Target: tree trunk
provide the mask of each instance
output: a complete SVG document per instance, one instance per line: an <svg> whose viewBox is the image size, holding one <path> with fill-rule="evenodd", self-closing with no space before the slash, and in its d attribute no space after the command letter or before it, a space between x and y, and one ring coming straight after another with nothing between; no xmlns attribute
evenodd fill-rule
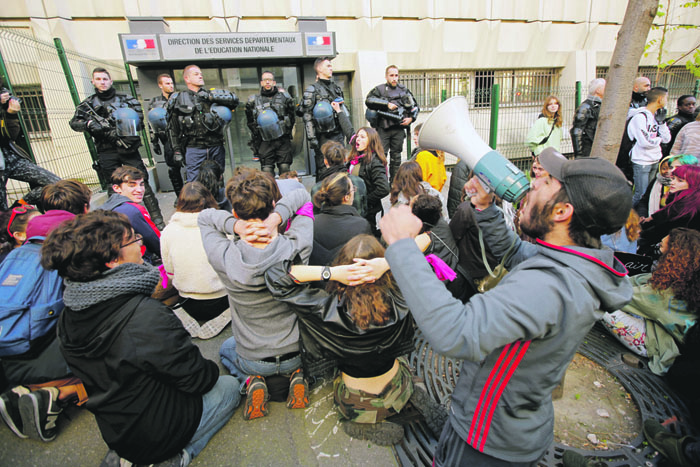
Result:
<svg viewBox="0 0 700 467"><path fill-rule="evenodd" d="M643 52L647 37L658 8L658 0L629 0L623 22L617 36L616 44L606 79L606 87L597 125L596 134L592 147L591 156L601 157L615 163L621 141L632 92L633 82L636 76L638 65Z"/></svg>

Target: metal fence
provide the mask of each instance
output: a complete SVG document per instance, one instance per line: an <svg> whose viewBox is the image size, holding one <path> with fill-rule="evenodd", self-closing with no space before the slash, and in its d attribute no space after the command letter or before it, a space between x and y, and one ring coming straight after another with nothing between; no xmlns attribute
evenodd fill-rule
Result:
<svg viewBox="0 0 700 467"><path fill-rule="evenodd" d="M75 109L55 44L33 38L30 33L12 28L0 28L0 50L7 74L7 80L16 96L22 98L22 108L20 115L36 163L63 178L78 179L95 190L100 190L97 174L92 168L92 160L83 134L74 132L68 125ZM107 62L70 51L65 51L81 100L95 91L91 83L91 71L96 67L101 67L109 71L115 82L115 87L129 92L124 65L120 62ZM26 184L12 180L7 185L10 204L29 190Z"/></svg>

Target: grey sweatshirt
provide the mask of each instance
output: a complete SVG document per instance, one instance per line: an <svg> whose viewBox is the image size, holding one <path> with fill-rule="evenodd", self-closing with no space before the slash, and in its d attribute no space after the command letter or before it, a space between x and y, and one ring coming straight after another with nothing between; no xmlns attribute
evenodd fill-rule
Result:
<svg viewBox="0 0 700 467"><path fill-rule="evenodd" d="M394 276L419 327L437 352L464 360L452 398L450 418L456 433L475 449L488 455L511 462L529 462L537 460L553 442L553 410L551 395L588 331L604 311L618 310L632 298L632 290L623 265L614 259L612 250L556 246L539 241L538 246L516 240L515 251L508 265L509 272L497 286L486 293L474 295L466 305L455 299L435 276L414 241L405 239L392 244L385 253ZM513 232L507 228L500 210L493 206L475 214L490 249L498 257L502 256L511 244Z"/></svg>
<svg viewBox="0 0 700 467"><path fill-rule="evenodd" d="M231 213L214 209L208 209L201 212L198 219L205 251L209 261L227 290L231 309L233 335L237 343L236 352L247 360L258 360L297 351L299 335L296 317L287 304L275 300L265 285L264 272L271 266L284 260L297 258L301 263L307 264L313 244L313 219L302 215L293 217L289 229L283 234L278 236L263 249L256 248L237 237L230 239L225 235L233 233L233 227L236 221ZM287 194L276 205L275 210L282 218L284 226L297 210L311 200L305 189L297 189Z"/></svg>

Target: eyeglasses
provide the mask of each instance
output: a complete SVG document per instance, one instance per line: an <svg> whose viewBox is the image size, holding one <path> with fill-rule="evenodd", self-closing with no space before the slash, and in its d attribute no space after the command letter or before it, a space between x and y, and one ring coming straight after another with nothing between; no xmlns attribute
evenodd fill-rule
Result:
<svg viewBox="0 0 700 467"><path fill-rule="evenodd" d="M131 240L124 244L120 245L120 249L137 242L142 242L143 238L143 236L139 234L136 234L133 240Z"/></svg>
<svg viewBox="0 0 700 467"><path fill-rule="evenodd" d="M34 208L30 206L20 207L13 208L7 227L7 231L10 237L10 238L14 238L14 235L11 231L11 226L17 215L25 214L29 211L33 210Z"/></svg>

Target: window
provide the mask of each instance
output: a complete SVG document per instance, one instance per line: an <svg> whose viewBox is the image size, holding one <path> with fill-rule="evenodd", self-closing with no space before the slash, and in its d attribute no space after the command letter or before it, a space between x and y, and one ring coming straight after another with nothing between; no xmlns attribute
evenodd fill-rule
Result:
<svg viewBox="0 0 700 467"><path fill-rule="evenodd" d="M14 86L14 94L21 99L21 110L20 115L30 138L34 139L41 138L47 138L51 137L46 108L42 91L39 86L25 86L27 87Z"/></svg>

